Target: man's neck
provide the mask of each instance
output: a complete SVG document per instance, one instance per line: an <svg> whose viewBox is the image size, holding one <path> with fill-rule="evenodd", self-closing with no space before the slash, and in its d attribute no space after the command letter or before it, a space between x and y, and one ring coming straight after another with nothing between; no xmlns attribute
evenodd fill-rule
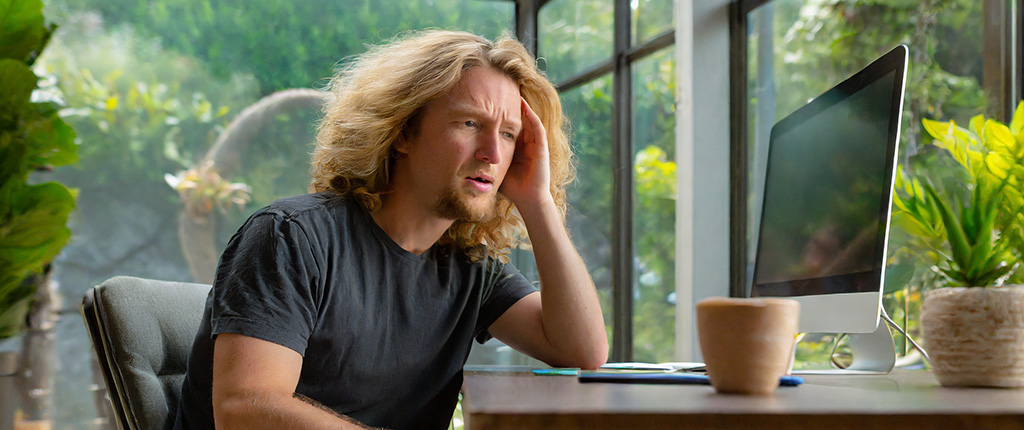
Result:
<svg viewBox="0 0 1024 430"><path fill-rule="evenodd" d="M452 224L453 220L443 219L431 213L425 212L413 205L402 204L401 197L395 194L389 194L382 199L382 206L370 214L373 220L394 242L407 251L417 255L427 251L436 243Z"/></svg>

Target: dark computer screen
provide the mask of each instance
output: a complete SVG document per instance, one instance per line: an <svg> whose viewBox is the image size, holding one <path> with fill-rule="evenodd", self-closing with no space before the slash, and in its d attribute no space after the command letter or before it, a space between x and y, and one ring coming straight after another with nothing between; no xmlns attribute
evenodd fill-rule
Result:
<svg viewBox="0 0 1024 430"><path fill-rule="evenodd" d="M752 296L791 296L879 291L892 182L903 75L892 68L887 73L861 73L832 89L777 124L772 129L766 173L763 205Z"/></svg>

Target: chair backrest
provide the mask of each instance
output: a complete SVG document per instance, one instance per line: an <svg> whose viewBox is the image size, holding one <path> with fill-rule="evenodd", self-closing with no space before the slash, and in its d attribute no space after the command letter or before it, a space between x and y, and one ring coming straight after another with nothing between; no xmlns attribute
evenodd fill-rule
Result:
<svg viewBox="0 0 1024 430"><path fill-rule="evenodd" d="M192 344L199 327L210 285L160 281L128 277L114 277L87 291L83 300L81 311L102 371L119 429L168 429L173 421Z"/></svg>

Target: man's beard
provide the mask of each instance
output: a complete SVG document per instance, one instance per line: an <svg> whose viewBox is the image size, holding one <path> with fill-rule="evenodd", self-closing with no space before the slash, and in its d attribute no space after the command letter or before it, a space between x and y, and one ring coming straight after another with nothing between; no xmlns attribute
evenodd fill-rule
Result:
<svg viewBox="0 0 1024 430"><path fill-rule="evenodd" d="M447 185L440 193L438 198L434 206L434 212L438 217L460 221L477 222L491 220L496 214L496 201L493 195L488 196L487 201L482 203L476 207L471 206L466 198L461 198L455 188Z"/></svg>

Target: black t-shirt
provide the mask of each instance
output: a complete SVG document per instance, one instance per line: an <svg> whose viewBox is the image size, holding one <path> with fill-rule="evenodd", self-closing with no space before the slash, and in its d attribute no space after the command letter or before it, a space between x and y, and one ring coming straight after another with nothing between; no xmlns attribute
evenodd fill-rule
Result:
<svg viewBox="0 0 1024 430"><path fill-rule="evenodd" d="M221 333L237 333L273 342L295 350L304 357L297 391L340 413L370 425L398 429L447 429L462 381L462 370L474 337L481 343L490 337L486 329L515 302L536 289L511 265L488 259L475 263L457 249L436 245L421 255L410 254L390 239L359 204L327 192L282 199L252 215L231 239L221 258L216 277L192 351L174 427L180 429L214 429L211 399L214 335Z"/></svg>

